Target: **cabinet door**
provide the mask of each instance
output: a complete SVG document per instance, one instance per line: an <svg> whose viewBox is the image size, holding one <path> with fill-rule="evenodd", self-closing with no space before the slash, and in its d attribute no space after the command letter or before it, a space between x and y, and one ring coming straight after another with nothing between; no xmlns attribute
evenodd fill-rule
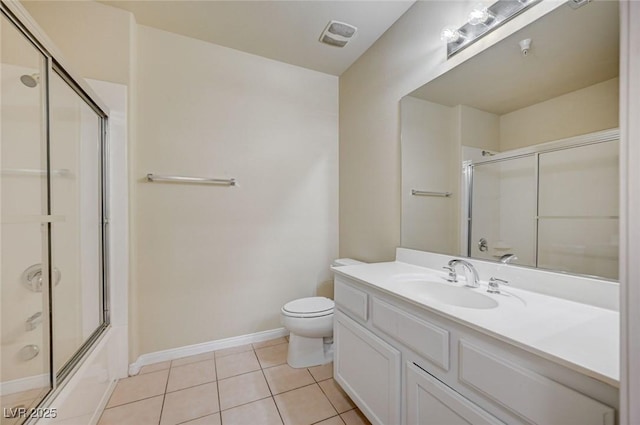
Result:
<svg viewBox="0 0 640 425"><path fill-rule="evenodd" d="M407 425L495 425L503 423L440 381L409 361L406 365L406 384L407 408L406 421Z"/></svg>
<svg viewBox="0 0 640 425"><path fill-rule="evenodd" d="M334 374L335 379L342 387L374 425L382 425L399 424L401 411L400 404L401 386L400 382L401 374L401 357L400 352L342 313L337 310L335 318L334 339L335 343Z"/></svg>

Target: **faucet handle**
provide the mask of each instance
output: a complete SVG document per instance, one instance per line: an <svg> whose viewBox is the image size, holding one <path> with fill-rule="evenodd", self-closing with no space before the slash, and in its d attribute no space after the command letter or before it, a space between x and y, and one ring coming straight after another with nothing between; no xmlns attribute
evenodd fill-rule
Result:
<svg viewBox="0 0 640 425"><path fill-rule="evenodd" d="M457 282L457 274L454 268L450 266L443 266L443 269L448 270L448 277L445 279L449 282Z"/></svg>
<svg viewBox="0 0 640 425"><path fill-rule="evenodd" d="M503 279L492 277L489 279L487 292L490 293L496 294L500 294L499 284L505 285L509 285L508 281Z"/></svg>

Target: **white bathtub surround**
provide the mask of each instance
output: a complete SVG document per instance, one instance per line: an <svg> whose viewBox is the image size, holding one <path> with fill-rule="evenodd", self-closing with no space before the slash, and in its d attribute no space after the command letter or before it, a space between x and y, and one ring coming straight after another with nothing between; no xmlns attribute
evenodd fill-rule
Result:
<svg viewBox="0 0 640 425"><path fill-rule="evenodd" d="M144 354L138 357L136 361L129 365L129 376L137 375L144 366L156 363L219 350L254 343L261 342L289 335L289 333L284 327L271 330L265 331L212 341Z"/></svg>
<svg viewBox="0 0 640 425"><path fill-rule="evenodd" d="M422 296L415 286L411 281L424 281L441 282L445 285L464 285L448 283L443 278L447 276L440 268L454 257L398 248L397 261L392 262L350 266L333 269L336 274L351 278L391 294L490 336L615 387L619 386L619 314L612 300L617 300L617 284L604 281L516 267L501 267L491 263L468 259L477 269L482 282L481 287L476 289L464 288L497 301L497 308L476 309L456 306L435 301L427 296ZM514 285L501 287L502 295L487 294L486 282L491 276L511 281ZM584 285L578 292L578 300L570 300L569 289L580 282ZM552 283L559 288L555 296L549 294ZM535 291L537 284L544 286L542 291ZM521 289L527 281L526 290Z"/></svg>

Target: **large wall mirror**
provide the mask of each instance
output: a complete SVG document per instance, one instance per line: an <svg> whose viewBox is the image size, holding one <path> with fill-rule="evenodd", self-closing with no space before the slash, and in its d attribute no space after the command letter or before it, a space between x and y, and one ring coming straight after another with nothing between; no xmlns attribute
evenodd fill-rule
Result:
<svg viewBox="0 0 640 425"><path fill-rule="evenodd" d="M402 192L402 247L496 261L509 259L513 264L612 279L618 279L618 182L619 15L617 2L595 0L577 9L563 5L404 97L401 102ZM531 49L524 56L518 43L531 38Z"/></svg>

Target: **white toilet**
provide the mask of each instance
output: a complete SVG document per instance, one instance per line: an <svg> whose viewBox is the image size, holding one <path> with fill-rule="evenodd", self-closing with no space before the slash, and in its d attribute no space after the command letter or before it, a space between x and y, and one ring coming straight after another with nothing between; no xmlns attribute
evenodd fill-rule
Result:
<svg viewBox="0 0 640 425"><path fill-rule="evenodd" d="M334 301L324 297L309 297L294 300L287 303L281 308L281 324L290 331L287 363L294 368L302 368L325 364L333 361L333 335ZM333 266L341 266L363 264L358 261L350 259L339 259L334 261Z"/></svg>

